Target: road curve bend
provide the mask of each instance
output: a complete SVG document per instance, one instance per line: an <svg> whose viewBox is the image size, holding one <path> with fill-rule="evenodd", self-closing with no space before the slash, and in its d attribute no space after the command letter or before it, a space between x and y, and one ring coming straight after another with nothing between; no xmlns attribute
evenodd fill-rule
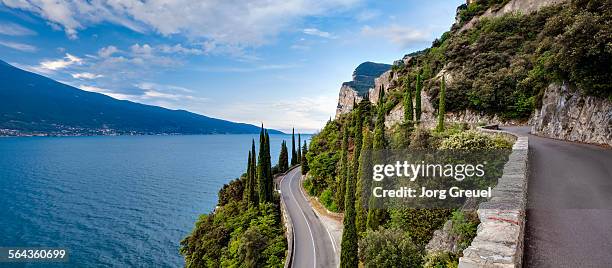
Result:
<svg viewBox="0 0 612 268"><path fill-rule="evenodd" d="M335 251L328 233L324 226L314 212L300 186L301 170L299 167L292 170L284 176L280 183L281 198L283 198L288 212L293 225L294 235L294 241L292 267L299 268L338 267L335 256L340 253Z"/></svg>
<svg viewBox="0 0 612 268"><path fill-rule="evenodd" d="M508 127L503 129L516 134L529 136L530 162L530 172L528 190L528 203L525 242L524 267L612 267L612 150L596 146L551 139L529 134L529 127Z"/></svg>

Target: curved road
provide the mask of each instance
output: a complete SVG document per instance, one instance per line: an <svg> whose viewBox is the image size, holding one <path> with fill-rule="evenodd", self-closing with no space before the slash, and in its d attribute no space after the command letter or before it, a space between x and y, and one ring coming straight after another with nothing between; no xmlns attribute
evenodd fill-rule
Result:
<svg viewBox="0 0 612 268"><path fill-rule="evenodd" d="M556 140L530 135L528 127L508 127L504 129L514 133L529 136L530 158L530 175L528 189L528 205L524 263L526 267L612 267L612 150L596 146Z"/></svg>
<svg viewBox="0 0 612 268"><path fill-rule="evenodd" d="M293 224L294 234L294 242L292 267L305 268L328 267L337 267L336 255L339 254L334 247L330 235L312 209L302 190L300 184L301 170L299 167L287 173L280 183L281 196L285 203L291 220Z"/></svg>

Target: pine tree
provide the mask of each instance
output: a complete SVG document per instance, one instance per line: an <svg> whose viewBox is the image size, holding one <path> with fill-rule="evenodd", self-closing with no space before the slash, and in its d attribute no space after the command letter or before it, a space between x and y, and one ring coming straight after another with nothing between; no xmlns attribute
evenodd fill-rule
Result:
<svg viewBox="0 0 612 268"><path fill-rule="evenodd" d="M368 205L370 189L370 184L372 176L372 138L369 130L365 129L363 132L363 139L361 151L359 158L359 170L357 178L356 203L356 228L360 233L365 231L366 227L368 212Z"/></svg>
<svg viewBox="0 0 612 268"><path fill-rule="evenodd" d="M346 189L346 184L347 178L350 174L347 174L348 168L348 138L349 134L348 129L348 125L343 128L342 134L343 136L341 148L341 154L340 165L338 175L337 186L338 184L335 200L336 198L336 204L339 211L344 211L344 204Z"/></svg>
<svg viewBox="0 0 612 268"><path fill-rule="evenodd" d="M344 202L345 206L344 221L343 219L344 229L342 234L340 267L347 268L354 268L358 267L358 239L355 221L356 216L355 207L355 177L349 171L350 168L347 164L347 173L345 201Z"/></svg>
<svg viewBox="0 0 612 268"><path fill-rule="evenodd" d="M293 127L292 132L292 149L291 162L290 162L292 167L293 166L297 164L297 154L295 146L295 131Z"/></svg>
<svg viewBox="0 0 612 268"><path fill-rule="evenodd" d="M413 112L414 106L413 108L412 95L412 91L410 88L410 84L408 78L404 78L404 97L403 101L404 111L404 122L411 125L414 119Z"/></svg>
<svg viewBox="0 0 612 268"><path fill-rule="evenodd" d="M297 151L297 164L301 163L301 147L300 149L301 143L301 136L298 132L298 136Z"/></svg>
<svg viewBox="0 0 612 268"><path fill-rule="evenodd" d="M439 97L438 118L438 123L436 129L439 132L443 132L445 128L444 115L445 117L445 91L446 91L444 75L442 75L442 80L441 80Z"/></svg>
<svg viewBox="0 0 612 268"><path fill-rule="evenodd" d="M416 88L415 97L415 119L418 125L420 123L421 117L421 94L422 86L421 75L417 74Z"/></svg>
<svg viewBox="0 0 612 268"><path fill-rule="evenodd" d="M308 161L306 157L307 151L308 153L307 143L308 142L304 141L303 146L301 152L301 171L303 175L307 174L307 173L309 170Z"/></svg>

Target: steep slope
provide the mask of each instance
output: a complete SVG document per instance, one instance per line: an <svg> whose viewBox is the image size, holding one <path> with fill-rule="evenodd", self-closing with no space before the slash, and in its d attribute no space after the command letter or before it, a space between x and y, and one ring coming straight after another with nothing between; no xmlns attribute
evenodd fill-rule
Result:
<svg viewBox="0 0 612 268"><path fill-rule="evenodd" d="M101 94L85 91L66 85L45 77L16 68L0 60L0 129L4 129L2 135L11 133L71 135L112 134L202 134L225 133L259 133L259 128L252 125L227 121L208 117L182 110L171 110L164 108L115 99Z"/></svg>
<svg viewBox="0 0 612 268"><path fill-rule="evenodd" d="M535 132L541 135L586 142L610 144L612 135L612 64L612 2L607 0L543 0L471 0L457 9L456 23L438 39L434 40L431 47L419 52L407 55L386 72L376 79L374 88L370 91L369 100L376 104L380 87L385 91L386 125L390 127L403 120L402 100L405 77L409 83L408 88L415 89L417 75L421 76L423 83L421 121L431 127L437 114L439 84L444 76L447 85L446 102L446 119L451 122L513 124L526 124L531 117ZM566 94L553 96L546 89L567 85ZM564 102L571 98L579 101Z"/></svg>

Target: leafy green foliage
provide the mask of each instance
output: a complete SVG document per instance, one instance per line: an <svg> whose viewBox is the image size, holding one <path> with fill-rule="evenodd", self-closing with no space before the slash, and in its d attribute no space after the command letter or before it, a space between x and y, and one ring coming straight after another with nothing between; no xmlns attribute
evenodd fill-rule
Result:
<svg viewBox="0 0 612 268"><path fill-rule="evenodd" d="M458 237L457 242L460 250L467 248L473 239L476 235L479 222L478 218L475 212L454 211L451 218L453 226L452 230L452 234Z"/></svg>
<svg viewBox="0 0 612 268"><path fill-rule="evenodd" d="M309 176L313 181L313 186L315 195L320 195L323 190L335 184L336 172L336 168L340 158L340 153L339 151L341 138L340 135L340 123L336 121L329 121L321 131L321 132L311 138L310 145L310 149L306 155L310 167Z"/></svg>
<svg viewBox="0 0 612 268"><path fill-rule="evenodd" d="M440 149L506 149L511 148L512 143L500 135L496 135L491 138L491 137L485 134L475 131L466 131L454 134L445 139L441 142Z"/></svg>
<svg viewBox="0 0 612 268"><path fill-rule="evenodd" d="M448 252L434 252L434 253L426 255L425 259L424 268L457 268L459 259L456 255Z"/></svg>
<svg viewBox="0 0 612 268"><path fill-rule="evenodd" d="M364 237L359 244L359 252L360 258L365 267L420 267L422 264L421 250L413 244L410 238L406 233L399 229L394 228L390 229L381 229L375 231L371 230L367 231Z"/></svg>
<svg viewBox="0 0 612 268"><path fill-rule="evenodd" d="M397 228L407 232L413 242L420 247L424 247L433 236L433 232L441 227L451 214L451 209L425 209L405 208L403 209L394 209L390 210L390 220L388 224L390 228Z"/></svg>
<svg viewBox="0 0 612 268"><path fill-rule="evenodd" d="M218 194L219 198L218 203L220 205L224 205L230 202L235 201L237 202L242 200L244 192L244 179L237 179L232 181L227 184L224 184Z"/></svg>
<svg viewBox="0 0 612 268"><path fill-rule="evenodd" d="M445 79L443 75L440 84L440 91L438 99L439 99L438 112L438 121L436 129L439 133L440 132L444 131L445 111L446 113L445 104L446 99L445 96L446 88L445 83Z"/></svg>
<svg viewBox="0 0 612 268"><path fill-rule="evenodd" d="M319 201L329 210L333 212L338 212L338 207L334 199L334 195L331 189L327 188L321 193L319 197Z"/></svg>
<svg viewBox="0 0 612 268"><path fill-rule="evenodd" d="M301 171L302 175L306 175L308 173L309 169L308 161L306 157L307 152L308 153L307 143L305 140L304 143L302 147L300 161L301 159L301 164L300 162L301 167Z"/></svg>
<svg viewBox="0 0 612 268"><path fill-rule="evenodd" d="M268 203L255 207L246 208L245 203L232 201L226 205L218 207L213 214L201 216L191 234L181 241L180 251L185 257L186 267L283 267L285 252L287 247L283 229L280 223L279 208L277 204Z"/></svg>

